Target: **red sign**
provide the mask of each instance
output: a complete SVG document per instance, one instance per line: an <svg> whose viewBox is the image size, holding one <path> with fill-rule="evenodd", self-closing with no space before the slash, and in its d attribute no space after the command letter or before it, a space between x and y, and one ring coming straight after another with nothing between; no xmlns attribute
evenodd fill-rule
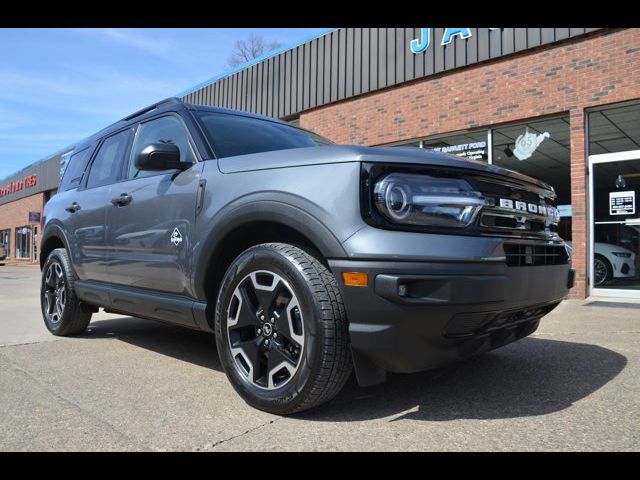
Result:
<svg viewBox="0 0 640 480"><path fill-rule="evenodd" d="M36 186L37 182L37 174L26 176L23 180L12 182L5 186L0 188L0 198L22 190L26 188L32 188Z"/></svg>

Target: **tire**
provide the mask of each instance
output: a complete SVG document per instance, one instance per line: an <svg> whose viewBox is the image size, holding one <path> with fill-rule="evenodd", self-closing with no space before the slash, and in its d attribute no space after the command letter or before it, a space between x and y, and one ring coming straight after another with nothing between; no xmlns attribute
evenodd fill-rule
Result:
<svg viewBox="0 0 640 480"><path fill-rule="evenodd" d="M84 308L75 293L74 284L76 277L65 249L61 248L52 251L47 258L42 271L41 288L41 308L44 321L47 328L54 336L67 336L78 335L85 331L91 319L92 313L88 309Z"/></svg>
<svg viewBox="0 0 640 480"><path fill-rule="evenodd" d="M598 287L602 285L613 278L613 271L611 263L603 256L597 253L594 258L594 286ZM599 276L598 272L604 272L606 269L606 274L602 275L601 273Z"/></svg>
<svg viewBox="0 0 640 480"><path fill-rule="evenodd" d="M250 406L275 414L285 415L303 411L329 401L342 389L352 371L347 319L341 295L335 277L317 258L295 246L281 243L269 243L251 247L234 260L224 276L216 304L215 325L216 341L222 365L233 387Z"/></svg>

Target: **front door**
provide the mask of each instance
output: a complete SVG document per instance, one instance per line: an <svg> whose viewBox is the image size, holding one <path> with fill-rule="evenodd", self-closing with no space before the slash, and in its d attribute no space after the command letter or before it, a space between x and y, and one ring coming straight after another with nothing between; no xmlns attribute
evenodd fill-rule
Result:
<svg viewBox="0 0 640 480"><path fill-rule="evenodd" d="M624 159L629 155L620 155L620 161L614 156L600 155L591 157L593 178L592 194L593 224L591 282L594 294L605 295L640 296L640 158Z"/></svg>
<svg viewBox="0 0 640 480"><path fill-rule="evenodd" d="M113 284L174 294L191 296L190 276L188 270L189 253L192 249L197 196L203 163L194 163L192 167L184 171L173 170L156 172L138 170L135 166L135 158L147 146L154 143L172 143L180 148L182 162L195 162L195 154L186 128L179 115L169 114L140 124L136 132L125 180L115 185L114 197L121 196L127 200L110 208L107 215L107 238L109 281Z"/></svg>

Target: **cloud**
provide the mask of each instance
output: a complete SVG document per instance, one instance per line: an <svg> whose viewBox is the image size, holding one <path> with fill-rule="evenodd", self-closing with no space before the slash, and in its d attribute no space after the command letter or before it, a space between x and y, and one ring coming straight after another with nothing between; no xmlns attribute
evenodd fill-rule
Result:
<svg viewBox="0 0 640 480"><path fill-rule="evenodd" d="M52 79L49 77L41 77L40 72L30 72L11 69L4 67L0 69L0 94L5 94L10 95L14 93L20 93L44 91L53 94L68 94L73 93L72 88L64 82L60 82L58 78Z"/></svg>
<svg viewBox="0 0 640 480"><path fill-rule="evenodd" d="M51 143L70 142L80 139L84 136L87 136L87 132L76 132L74 133L66 132L57 134L55 133L26 133L12 134L0 133L0 141L8 140L12 143L15 143L23 145L27 142L32 149L34 144L41 144L50 145Z"/></svg>
<svg viewBox="0 0 640 480"><path fill-rule="evenodd" d="M84 69L73 67L57 69L57 74L44 75L33 69L4 68L0 64L0 166L15 162L16 166L25 162L38 160L97 131L138 109L173 94L182 85L160 79L147 78L131 73L125 73L106 67Z"/></svg>
<svg viewBox="0 0 640 480"><path fill-rule="evenodd" d="M156 38L152 38L139 35L133 29L125 29L105 28L103 29L76 29L72 30L81 33L93 35L95 37L101 38L120 45L136 49L146 53L169 58L175 49L175 45L165 39L160 40Z"/></svg>
<svg viewBox="0 0 640 480"><path fill-rule="evenodd" d="M19 105L37 107L42 111L57 109L61 111L84 114L110 119L116 119L127 114L130 110L143 107L148 104L174 94L178 90L181 83L188 83L141 77L140 75L121 73L116 70L102 67L87 69L80 69L70 66L59 70L65 73L44 77L37 71L0 68L0 101ZM139 103L132 105L132 99L136 99Z"/></svg>
<svg viewBox="0 0 640 480"><path fill-rule="evenodd" d="M183 91L225 68L224 62L236 39L249 34L255 29L86 29L62 29L0 30L0 171L9 164L19 168L28 162L37 160L87 136L145 106ZM287 41L282 36L299 34L289 30L286 35L276 29L262 30L266 38Z"/></svg>

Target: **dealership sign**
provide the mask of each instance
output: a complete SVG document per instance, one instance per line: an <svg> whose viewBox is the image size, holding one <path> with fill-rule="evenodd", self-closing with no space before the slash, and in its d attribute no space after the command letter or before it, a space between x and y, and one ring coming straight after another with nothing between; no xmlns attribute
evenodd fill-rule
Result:
<svg viewBox="0 0 640 480"><path fill-rule="evenodd" d="M431 28L420 28L420 38L414 39L410 42L410 49L412 53L417 54L421 53L428 49L431 43ZM467 39L473 36L470 28L444 28L443 36L440 45L442 46L450 44L456 36L462 39ZM500 28L489 28L489 30L496 30Z"/></svg>
<svg viewBox="0 0 640 480"><path fill-rule="evenodd" d="M23 190L24 189L35 187L37 183L37 175L33 174L26 177L22 180L12 182L7 185L0 188L0 198Z"/></svg>

